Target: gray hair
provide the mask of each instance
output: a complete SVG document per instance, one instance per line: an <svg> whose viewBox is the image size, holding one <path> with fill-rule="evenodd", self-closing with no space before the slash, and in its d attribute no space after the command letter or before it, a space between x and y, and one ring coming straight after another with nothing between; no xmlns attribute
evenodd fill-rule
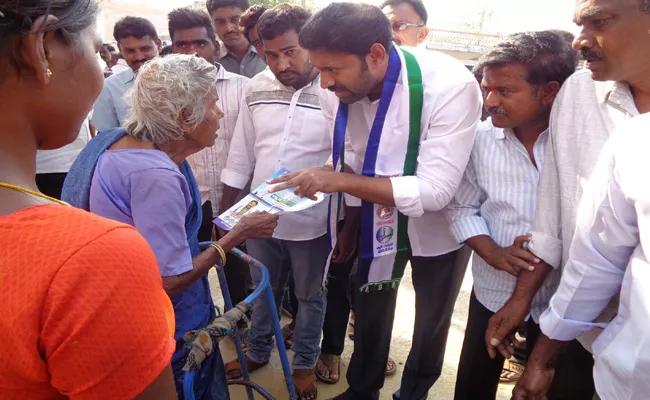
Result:
<svg viewBox="0 0 650 400"><path fill-rule="evenodd" d="M181 126L181 122L189 124L192 130L203 122L207 111L205 103L206 96L212 95L217 98L216 86L217 68L212 64L201 58L191 55L174 54L153 59L141 67L137 74L132 92L130 93L132 105L132 113L125 125L125 130L133 137L156 145L160 145L182 139L185 133Z"/></svg>

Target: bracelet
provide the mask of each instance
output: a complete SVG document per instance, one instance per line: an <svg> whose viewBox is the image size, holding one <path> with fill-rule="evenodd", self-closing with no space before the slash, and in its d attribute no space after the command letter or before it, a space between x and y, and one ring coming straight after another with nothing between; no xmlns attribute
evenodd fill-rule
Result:
<svg viewBox="0 0 650 400"><path fill-rule="evenodd" d="M217 262L217 267L221 268L225 267L226 263L226 256L225 252L222 247L218 244L214 243L209 246L213 248L219 253L219 254L221 258L221 264L220 266Z"/></svg>

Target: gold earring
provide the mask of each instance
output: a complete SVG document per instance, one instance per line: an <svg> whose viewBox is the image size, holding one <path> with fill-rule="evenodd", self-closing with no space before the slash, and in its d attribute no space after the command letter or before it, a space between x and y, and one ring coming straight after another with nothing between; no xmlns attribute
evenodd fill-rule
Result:
<svg viewBox="0 0 650 400"><path fill-rule="evenodd" d="M46 71L46 76L48 80L50 79L53 74L51 70L48 68Z"/></svg>

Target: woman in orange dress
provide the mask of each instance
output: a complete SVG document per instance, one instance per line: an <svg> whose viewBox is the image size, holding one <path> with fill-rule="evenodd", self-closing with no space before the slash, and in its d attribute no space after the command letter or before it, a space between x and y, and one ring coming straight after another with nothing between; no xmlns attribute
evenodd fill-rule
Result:
<svg viewBox="0 0 650 400"><path fill-rule="evenodd" d="M38 192L35 182L35 158L37 149L56 149L73 141L102 87L103 76L95 55L102 43L95 30L96 4L93 0L0 0L0 250L0 344L0 399L176 399L170 363L175 348L173 314L170 302L163 289L155 257L144 239L132 228L65 205Z"/></svg>

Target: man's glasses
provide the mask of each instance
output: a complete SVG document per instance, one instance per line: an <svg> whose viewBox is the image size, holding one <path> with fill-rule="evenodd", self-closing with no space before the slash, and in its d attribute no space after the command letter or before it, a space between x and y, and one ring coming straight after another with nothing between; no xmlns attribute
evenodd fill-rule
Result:
<svg viewBox="0 0 650 400"><path fill-rule="evenodd" d="M393 21L392 24L392 29L395 31L403 31L410 27L414 27L419 28L425 26L425 24L416 24L403 22Z"/></svg>

